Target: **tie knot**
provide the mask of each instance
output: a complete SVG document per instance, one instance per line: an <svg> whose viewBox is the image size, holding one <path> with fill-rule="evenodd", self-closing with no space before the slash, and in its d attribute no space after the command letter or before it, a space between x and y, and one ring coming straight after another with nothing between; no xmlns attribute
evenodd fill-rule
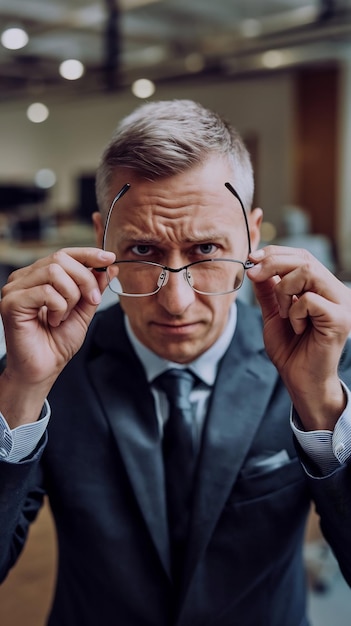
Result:
<svg viewBox="0 0 351 626"><path fill-rule="evenodd" d="M170 403L179 408L185 409L190 407L190 401L189 396L196 383L196 377L193 373L186 369L177 369L176 368L168 370L155 379L155 385L160 389L165 392Z"/></svg>

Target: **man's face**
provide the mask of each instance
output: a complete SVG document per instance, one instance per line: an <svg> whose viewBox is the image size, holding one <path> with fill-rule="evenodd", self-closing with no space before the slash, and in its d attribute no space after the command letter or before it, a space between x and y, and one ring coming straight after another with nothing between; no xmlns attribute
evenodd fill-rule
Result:
<svg viewBox="0 0 351 626"><path fill-rule="evenodd" d="M236 184L230 166L224 159L213 157L204 165L195 167L181 174L151 182L139 178L132 170L126 169L118 172L114 178L111 190L111 201L125 183L131 183L131 188L117 203L113 211L109 226L109 241L113 241L113 249L119 259L148 260L176 268L198 260L209 258L229 258L246 261L248 252L248 244L244 220L239 202L223 185L227 181ZM170 273L167 283L157 294L140 298L120 297L121 305L129 319L133 332L143 344L161 357L179 363L191 362L205 351L219 338L227 323L229 309L236 294L206 296L195 293L184 279L183 273ZM257 209L248 216L253 249L257 247L262 211ZM103 226L100 214L94 214L94 222L98 240L101 246Z"/></svg>

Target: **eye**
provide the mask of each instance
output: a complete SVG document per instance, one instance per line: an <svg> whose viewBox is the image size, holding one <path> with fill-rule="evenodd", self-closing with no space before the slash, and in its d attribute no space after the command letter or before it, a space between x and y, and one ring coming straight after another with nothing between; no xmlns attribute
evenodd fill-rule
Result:
<svg viewBox="0 0 351 626"><path fill-rule="evenodd" d="M142 256L148 256L152 254L154 250L153 251L153 247L147 244L139 244L134 246L133 245L132 251L135 255Z"/></svg>
<svg viewBox="0 0 351 626"><path fill-rule="evenodd" d="M199 244L196 248L198 252L202 255L210 255L214 254L218 249L218 248L219 247L212 243L201 243L203 244Z"/></svg>

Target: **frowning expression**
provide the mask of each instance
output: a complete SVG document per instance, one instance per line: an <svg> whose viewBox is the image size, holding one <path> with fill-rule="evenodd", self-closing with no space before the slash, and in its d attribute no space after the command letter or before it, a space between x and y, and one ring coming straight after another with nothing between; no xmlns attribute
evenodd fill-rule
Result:
<svg viewBox="0 0 351 626"><path fill-rule="evenodd" d="M240 204L224 186L226 181L234 182L232 169L225 159L211 157L204 165L195 167L175 176L149 181L141 179L131 170L119 171L114 178L111 193L111 200L126 182L132 183L130 191L118 201L109 224L109 247L115 251L118 259L152 261L176 268L198 260L224 257L246 261L248 252L247 234ZM184 279L182 273L171 273L167 283L157 294L140 298L121 297L121 304L138 339L147 347L163 358L180 363L188 363L208 349L220 336L227 322L229 309L236 294L216 296L205 296L194 292ZM248 216L253 249L258 246L261 211L257 209ZM96 213L94 220L97 236L101 245L103 225L100 215Z"/></svg>

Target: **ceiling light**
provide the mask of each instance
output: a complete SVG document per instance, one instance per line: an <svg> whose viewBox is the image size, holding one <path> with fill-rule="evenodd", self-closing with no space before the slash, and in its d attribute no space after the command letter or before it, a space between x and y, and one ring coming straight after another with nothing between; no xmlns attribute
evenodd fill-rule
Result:
<svg viewBox="0 0 351 626"><path fill-rule="evenodd" d="M44 104L39 102L37 102L30 105L27 110L27 116L30 121L34 123L42 123L47 119L49 115L49 111L48 107Z"/></svg>
<svg viewBox="0 0 351 626"><path fill-rule="evenodd" d="M262 27L260 22L256 19L246 19L241 22L240 26L240 30L243 36L249 38L250 38L256 37L261 34L262 30Z"/></svg>
<svg viewBox="0 0 351 626"><path fill-rule="evenodd" d="M194 73L201 72L205 67L205 61L204 57L200 53L194 52L185 57L184 63L187 70Z"/></svg>
<svg viewBox="0 0 351 626"><path fill-rule="evenodd" d="M37 171L35 175L35 182L37 186L44 189L48 189L54 186L56 182L56 175L54 171L50 169L44 168Z"/></svg>
<svg viewBox="0 0 351 626"><path fill-rule="evenodd" d="M4 47L11 50L17 50L22 48L26 46L28 42L29 38L27 32L21 28L17 27L12 27L5 30L1 35L1 42Z"/></svg>
<svg viewBox="0 0 351 626"><path fill-rule="evenodd" d="M276 50L270 50L264 53L263 53L261 58L262 60L262 64L266 67L272 69L279 67L284 64L284 55L282 51Z"/></svg>
<svg viewBox="0 0 351 626"><path fill-rule="evenodd" d="M147 79L139 79L134 81L131 88L132 92L136 97L144 99L152 96L155 92L155 84L151 80Z"/></svg>
<svg viewBox="0 0 351 626"><path fill-rule="evenodd" d="M78 60L74 59L66 60L60 64L59 69L60 75L64 78L68 80L76 80L80 78L83 74L85 69L83 64Z"/></svg>
<svg viewBox="0 0 351 626"><path fill-rule="evenodd" d="M121 9L125 10L125 11L143 7L143 6L155 3L160 2L160 0L122 0L121 3Z"/></svg>

